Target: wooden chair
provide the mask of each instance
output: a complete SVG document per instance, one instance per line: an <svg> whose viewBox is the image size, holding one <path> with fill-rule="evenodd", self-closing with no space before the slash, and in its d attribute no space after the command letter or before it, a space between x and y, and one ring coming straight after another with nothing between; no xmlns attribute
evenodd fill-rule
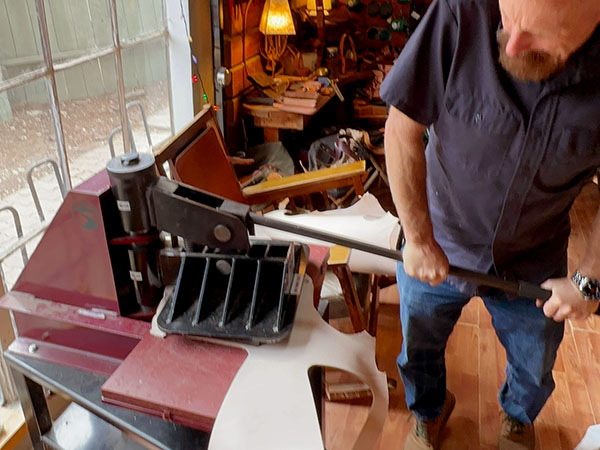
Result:
<svg viewBox="0 0 600 450"><path fill-rule="evenodd" d="M270 203L277 203L286 198L305 196L314 193L322 193L328 207L329 201L325 191L342 187L351 187L357 196L364 193L363 182L367 174L364 160L348 165L287 176L280 179L267 181L242 189L232 165L222 136L213 115L211 106L207 105L189 125L154 151L159 174L166 176L163 164L168 162L173 179L192 186L241 203L252 205Z"/></svg>

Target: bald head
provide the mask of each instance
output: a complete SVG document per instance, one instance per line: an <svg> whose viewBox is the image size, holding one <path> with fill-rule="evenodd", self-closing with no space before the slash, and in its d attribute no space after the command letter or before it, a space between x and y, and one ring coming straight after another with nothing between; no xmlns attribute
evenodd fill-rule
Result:
<svg viewBox="0 0 600 450"><path fill-rule="evenodd" d="M566 63L569 57L587 41L600 23L600 0L499 0L504 34L502 45L505 58L525 58L534 62L541 59L545 61L552 60L557 70Z"/></svg>

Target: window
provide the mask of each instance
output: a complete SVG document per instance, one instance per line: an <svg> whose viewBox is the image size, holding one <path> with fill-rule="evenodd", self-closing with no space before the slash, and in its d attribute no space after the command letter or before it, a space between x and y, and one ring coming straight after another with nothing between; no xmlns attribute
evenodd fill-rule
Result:
<svg viewBox="0 0 600 450"><path fill-rule="evenodd" d="M177 61L182 71L189 73L189 48L172 42L173 36L187 36L182 17L187 14L187 1L177 0L0 0L0 170L0 273L6 286L11 286L22 269L26 255L14 250L18 235L39 236L60 205L64 193L103 168L111 156L132 149L146 151L174 133L173 100L186 106L178 110L191 111L191 89L181 93L181 80L177 88L179 99L173 98L170 65ZM32 238L27 247L29 253L36 242ZM34 187L32 192L27 181L28 172ZM21 223L13 221L15 210Z"/></svg>

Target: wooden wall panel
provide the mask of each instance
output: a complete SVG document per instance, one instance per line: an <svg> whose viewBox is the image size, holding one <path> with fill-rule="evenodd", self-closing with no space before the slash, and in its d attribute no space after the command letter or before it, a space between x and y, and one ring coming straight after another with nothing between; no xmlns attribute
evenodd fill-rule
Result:
<svg viewBox="0 0 600 450"><path fill-rule="evenodd" d="M263 38L258 28L264 5L264 0L255 0L250 3L239 0L235 0L233 10L230 10L228 1L224 2L221 29L223 40L222 53L223 65L229 69L232 75L231 83L224 90L224 101L223 105L226 125L223 132L228 145L237 148L242 148L243 138L240 125L242 120L241 111L241 99L243 95L251 86L245 75L257 71L263 71L263 66L260 55L260 48ZM244 71L242 45L245 40L246 71ZM248 6L245 27L244 26L244 15ZM246 32L244 40L242 37L244 27Z"/></svg>
<svg viewBox="0 0 600 450"><path fill-rule="evenodd" d="M246 89L252 86L246 77L242 64L240 64L230 69L232 77L231 83L225 88L225 96L228 98L236 97ZM247 73L252 73L258 71L262 71L262 62L259 55L256 55L248 59L246 63Z"/></svg>
<svg viewBox="0 0 600 450"><path fill-rule="evenodd" d="M233 36L225 35L224 37L223 54L223 59L225 67L232 67L243 62L243 54L242 48L243 44L242 34ZM255 28L247 32L245 40L245 55L246 59L251 57L260 53L260 47L264 38L257 28Z"/></svg>
<svg viewBox="0 0 600 450"><path fill-rule="evenodd" d="M36 42L32 24L30 17L29 8L32 2L14 1L6 3L6 11L12 31L15 54L19 56L29 56L40 55ZM37 23L33 23L37 26Z"/></svg>
<svg viewBox="0 0 600 450"><path fill-rule="evenodd" d="M233 10L233 15L230 15L228 4L228 1L225 1L223 7L222 33L231 36L241 34L243 29L243 16L247 3L234 2L236 3ZM246 30L259 27L260 19L264 5L264 0L253 0L248 10L246 21Z"/></svg>
<svg viewBox="0 0 600 450"><path fill-rule="evenodd" d="M227 143L227 147L230 154L234 154L240 151L244 151L244 138L241 125L243 117L243 110L242 105L243 95L240 95L234 98L228 99L224 102L225 135L228 136Z"/></svg>
<svg viewBox="0 0 600 450"><path fill-rule="evenodd" d="M6 10L6 2L2 2L0 5L0 60L4 61L5 59L12 58L16 57L15 45L13 41L12 31L10 25L8 14Z"/></svg>

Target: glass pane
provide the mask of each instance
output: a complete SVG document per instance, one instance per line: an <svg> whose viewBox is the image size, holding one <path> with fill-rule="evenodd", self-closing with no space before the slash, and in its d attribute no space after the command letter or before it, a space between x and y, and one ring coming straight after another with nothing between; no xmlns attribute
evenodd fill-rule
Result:
<svg viewBox="0 0 600 450"><path fill-rule="evenodd" d="M148 134L152 145L156 145L171 135L167 71L166 52L164 40L156 40L151 42L138 45L122 52L124 78L128 108L128 116L132 125L135 146L138 151L150 151L148 140ZM146 132L141 109L146 117L148 127Z"/></svg>
<svg viewBox="0 0 600 450"><path fill-rule="evenodd" d="M119 31L121 42L131 40L142 35L163 29L164 27L163 14L163 0L116 0Z"/></svg>
<svg viewBox="0 0 600 450"><path fill-rule="evenodd" d="M41 79L7 91L0 94L0 140L3 144L0 148L0 191L0 206L11 206L17 210L21 221L24 234L28 234L40 227L40 219L27 183L27 172L34 164L50 159L59 166L54 128L49 105L49 98L45 80ZM45 219L49 219L54 215L62 201L60 189L52 167L47 162L32 171L34 183ZM0 249L6 249L18 239L12 215L7 210L0 213ZM2 263L9 286L14 282L22 269L21 254L18 252Z"/></svg>
<svg viewBox="0 0 600 450"><path fill-rule="evenodd" d="M112 47L112 34L109 10L107 0L45 0L45 4L53 62L59 63L86 55L103 48Z"/></svg>
<svg viewBox="0 0 600 450"><path fill-rule="evenodd" d="M109 137L112 131L120 125L115 63L115 55L110 55L61 71L56 74L58 92L67 153L73 186L77 185L104 168L111 156L109 145ZM122 153L122 143L116 142L116 154Z"/></svg>
<svg viewBox="0 0 600 450"><path fill-rule="evenodd" d="M0 81L8 79L44 67L39 32L36 9L34 0L0 0Z"/></svg>

